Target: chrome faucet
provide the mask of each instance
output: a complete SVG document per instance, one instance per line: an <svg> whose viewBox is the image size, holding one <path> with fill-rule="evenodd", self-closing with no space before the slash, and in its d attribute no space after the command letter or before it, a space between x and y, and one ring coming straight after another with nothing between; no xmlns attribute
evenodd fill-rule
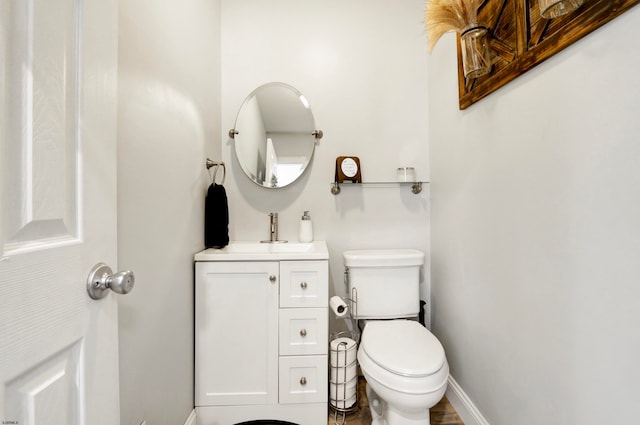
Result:
<svg viewBox="0 0 640 425"><path fill-rule="evenodd" d="M261 241L263 243L282 243L288 241L280 240L278 238L278 213L271 212L273 213L269 213L270 221L270 226L269 230L270 234L270 239Z"/></svg>

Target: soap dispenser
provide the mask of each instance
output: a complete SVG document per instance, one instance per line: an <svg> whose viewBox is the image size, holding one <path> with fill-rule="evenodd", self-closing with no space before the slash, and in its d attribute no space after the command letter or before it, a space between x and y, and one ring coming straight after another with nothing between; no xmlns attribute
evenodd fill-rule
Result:
<svg viewBox="0 0 640 425"><path fill-rule="evenodd" d="M309 215L309 211L304 211L300 224L299 237L299 242L309 242L313 241L313 231L311 219Z"/></svg>

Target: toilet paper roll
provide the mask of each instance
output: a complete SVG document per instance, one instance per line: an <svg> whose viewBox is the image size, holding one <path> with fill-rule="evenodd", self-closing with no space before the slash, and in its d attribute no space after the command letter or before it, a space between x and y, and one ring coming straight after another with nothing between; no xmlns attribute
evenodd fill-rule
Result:
<svg viewBox="0 0 640 425"><path fill-rule="evenodd" d="M357 363L353 361L353 363L347 366L339 367L331 367L331 377L330 379L331 383L340 383L338 384L344 383L350 381L356 377L357 369Z"/></svg>
<svg viewBox="0 0 640 425"><path fill-rule="evenodd" d="M330 402L333 407L340 409L348 409L352 407L356 402L356 395L354 394L353 396L345 400L340 400L330 399Z"/></svg>
<svg viewBox="0 0 640 425"><path fill-rule="evenodd" d="M333 400L346 400L356 395L356 391L357 379L355 378L350 381L346 383L342 383L338 384L332 383L330 385L330 398Z"/></svg>
<svg viewBox="0 0 640 425"><path fill-rule="evenodd" d="M329 303L331 309L336 316L338 317L342 317L346 315L348 307L346 303L341 297L337 296L332 296Z"/></svg>
<svg viewBox="0 0 640 425"><path fill-rule="evenodd" d="M332 340L330 346L331 355L330 356L330 364L335 367L351 365L352 363L356 361L357 351L357 347L355 341L349 338L343 337Z"/></svg>

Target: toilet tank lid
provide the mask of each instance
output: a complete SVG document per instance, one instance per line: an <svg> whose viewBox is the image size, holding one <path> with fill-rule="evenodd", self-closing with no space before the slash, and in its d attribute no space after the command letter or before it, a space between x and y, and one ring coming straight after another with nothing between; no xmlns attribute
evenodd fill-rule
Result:
<svg viewBox="0 0 640 425"><path fill-rule="evenodd" d="M399 375L411 377L420 377L432 375L442 368L446 360L444 350L438 339L428 330L417 322L408 320L393 320L389 321L375 321L367 323L361 339L361 347L373 361L383 368Z"/></svg>
<svg viewBox="0 0 640 425"><path fill-rule="evenodd" d="M343 254L345 266L350 267L382 267L405 266L419 266L424 264L424 252L414 249L376 249L374 250L347 250Z"/></svg>

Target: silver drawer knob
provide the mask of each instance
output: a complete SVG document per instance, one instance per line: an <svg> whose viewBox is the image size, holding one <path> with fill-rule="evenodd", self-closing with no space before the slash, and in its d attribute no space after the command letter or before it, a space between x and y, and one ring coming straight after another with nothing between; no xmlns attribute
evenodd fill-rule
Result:
<svg viewBox="0 0 640 425"><path fill-rule="evenodd" d="M303 289L306 289L308 285L307 286L307 282L304 282L304 281L300 283L300 287Z"/></svg>
<svg viewBox="0 0 640 425"><path fill-rule="evenodd" d="M301 331L300 329L300 334L303 338L304 337L308 334L307 333L306 329L302 329Z"/></svg>
<svg viewBox="0 0 640 425"><path fill-rule="evenodd" d="M301 387L302 386L305 386L307 383L307 381L305 377L302 377L299 382L300 382Z"/></svg>
<svg viewBox="0 0 640 425"><path fill-rule="evenodd" d="M276 277L275 275L271 275L269 278L269 280L271 283L275 283L276 281Z"/></svg>

